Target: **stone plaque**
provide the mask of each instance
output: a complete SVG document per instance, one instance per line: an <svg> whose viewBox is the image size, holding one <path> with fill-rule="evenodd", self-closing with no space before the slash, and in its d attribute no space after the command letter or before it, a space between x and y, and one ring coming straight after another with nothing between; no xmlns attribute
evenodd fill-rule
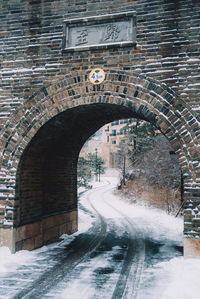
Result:
<svg viewBox="0 0 200 299"><path fill-rule="evenodd" d="M131 12L98 16L85 18L71 19L65 21L65 28L64 49L69 51L72 50L80 50L96 48L102 47L104 48L116 46L121 46L132 45L136 43L136 21L135 12L131 11Z"/></svg>

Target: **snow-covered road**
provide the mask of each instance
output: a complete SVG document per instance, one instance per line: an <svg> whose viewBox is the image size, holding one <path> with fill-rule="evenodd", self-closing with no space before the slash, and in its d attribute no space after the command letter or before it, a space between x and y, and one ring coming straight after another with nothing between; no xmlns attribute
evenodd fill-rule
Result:
<svg viewBox="0 0 200 299"><path fill-rule="evenodd" d="M197 298L196 294L199 283L200 260L185 260L181 257L182 243L182 233L183 227L182 220L172 217L161 211L137 205L130 205L120 200L114 191L117 183L117 178L104 177L103 182L95 184L94 188L81 196L79 204L79 232L71 236L64 236L61 241L31 252L23 251L11 255L7 248L0 248L0 298L41 298L90 299L106 298L169 299L190 299Z"/></svg>

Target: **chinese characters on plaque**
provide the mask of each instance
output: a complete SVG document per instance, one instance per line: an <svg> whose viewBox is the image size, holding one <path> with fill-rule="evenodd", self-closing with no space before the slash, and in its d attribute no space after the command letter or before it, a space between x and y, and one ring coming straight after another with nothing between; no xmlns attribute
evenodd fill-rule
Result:
<svg viewBox="0 0 200 299"><path fill-rule="evenodd" d="M87 40L88 36L88 32L87 29L81 29L83 30L79 30L78 33L77 37L76 46L84 45L88 43L88 38Z"/></svg>
<svg viewBox="0 0 200 299"><path fill-rule="evenodd" d="M104 41L108 40L115 41L118 39L120 31L120 29L117 25L111 24L106 26L106 31L104 37Z"/></svg>
<svg viewBox="0 0 200 299"><path fill-rule="evenodd" d="M114 42L119 38L120 30L119 26L112 24L110 24L105 27L105 32L104 32L102 41L106 42L107 41L112 41ZM76 41L75 45L78 46L85 45L89 43L89 37L88 29L82 29L77 31Z"/></svg>

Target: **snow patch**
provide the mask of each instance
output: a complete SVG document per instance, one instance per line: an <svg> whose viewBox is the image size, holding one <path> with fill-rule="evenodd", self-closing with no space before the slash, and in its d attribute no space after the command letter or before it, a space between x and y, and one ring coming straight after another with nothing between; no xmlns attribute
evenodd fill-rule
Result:
<svg viewBox="0 0 200 299"><path fill-rule="evenodd" d="M163 274L167 273L169 277L169 282L168 286L161 296L161 299L197 299L199 291L200 279L200 259L189 259L179 258L175 258L170 261L166 263L161 263L160 266L163 270Z"/></svg>
<svg viewBox="0 0 200 299"><path fill-rule="evenodd" d="M28 251L24 250L18 252L14 254L11 253L8 247L0 247L0 273L2 273L16 271L17 267L20 266L25 265L34 261L35 257L35 253L33 252Z"/></svg>

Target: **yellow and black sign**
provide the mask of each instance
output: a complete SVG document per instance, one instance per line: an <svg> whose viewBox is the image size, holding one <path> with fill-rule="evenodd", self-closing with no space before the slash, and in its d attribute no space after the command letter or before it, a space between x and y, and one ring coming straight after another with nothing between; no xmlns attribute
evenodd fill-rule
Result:
<svg viewBox="0 0 200 299"><path fill-rule="evenodd" d="M100 84L104 81L105 77L105 74L103 70L99 68L96 68L92 70L89 75L89 79L92 84L96 85Z"/></svg>

